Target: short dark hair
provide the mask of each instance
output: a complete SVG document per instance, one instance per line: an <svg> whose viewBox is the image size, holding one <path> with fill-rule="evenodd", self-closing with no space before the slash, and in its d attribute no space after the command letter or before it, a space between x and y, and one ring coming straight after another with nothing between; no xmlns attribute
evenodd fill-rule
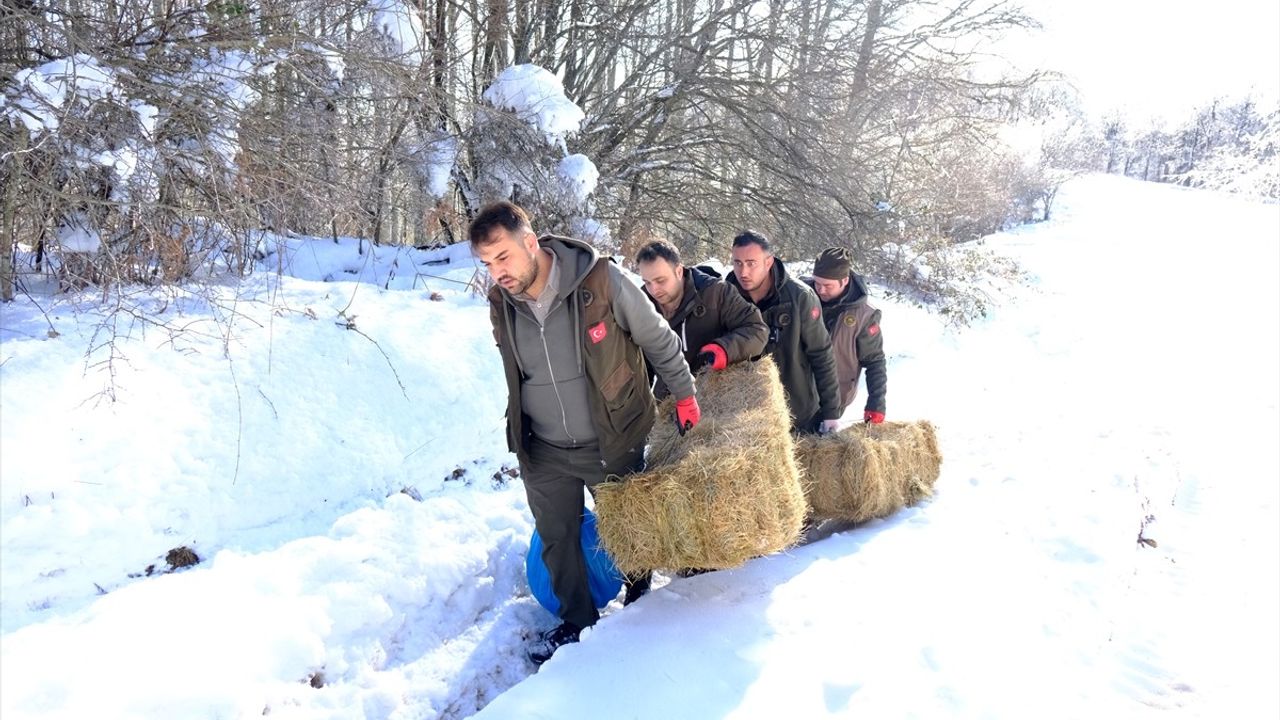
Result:
<svg viewBox="0 0 1280 720"><path fill-rule="evenodd" d="M652 262L658 259L663 259L667 261L674 267L681 264L681 257L678 249L672 244L665 240L654 240L642 247L635 256L636 265L643 262Z"/></svg>
<svg viewBox="0 0 1280 720"><path fill-rule="evenodd" d="M468 230L469 240L473 246L494 242L490 238L492 231L500 227L513 234L523 231L532 231L532 227L528 214L520 207L509 201L499 201L484 206L471 221Z"/></svg>
<svg viewBox="0 0 1280 720"><path fill-rule="evenodd" d="M772 253L772 247L770 242L764 234L753 230L744 230L734 237L732 243L732 247L744 247L750 244L758 245L765 252Z"/></svg>

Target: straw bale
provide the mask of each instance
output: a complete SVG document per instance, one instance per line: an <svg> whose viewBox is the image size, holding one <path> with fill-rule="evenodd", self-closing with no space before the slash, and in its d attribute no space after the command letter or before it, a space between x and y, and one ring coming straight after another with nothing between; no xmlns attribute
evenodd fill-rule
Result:
<svg viewBox="0 0 1280 720"><path fill-rule="evenodd" d="M927 420L908 423L888 422L877 424L859 424L829 436L804 436L796 440L797 461L802 471L803 486L814 518L837 519L857 522L889 516L903 507L913 505L930 496L939 474L942 460L934 427Z"/></svg>
<svg viewBox="0 0 1280 720"><path fill-rule="evenodd" d="M624 481L597 486L596 507L600 536L619 568L628 573L657 569L700 568L719 569L737 566L751 558L785 549L796 542L807 510L795 460L788 407L774 362L768 358L752 363L741 363L698 377L701 420L685 437L678 434L673 419L674 401L669 398L660 405L658 419L650 435L646 471L631 475Z"/></svg>

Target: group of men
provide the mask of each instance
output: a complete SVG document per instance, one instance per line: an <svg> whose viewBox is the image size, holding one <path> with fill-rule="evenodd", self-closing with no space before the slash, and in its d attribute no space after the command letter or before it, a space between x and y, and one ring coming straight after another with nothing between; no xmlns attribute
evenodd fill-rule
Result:
<svg viewBox="0 0 1280 720"><path fill-rule="evenodd" d="M560 605L560 625L544 634L530 658L539 664L600 617L590 594L579 532L585 503L584 493L611 476L623 477L643 469L645 444L655 418L655 397L674 397L675 423L683 434L701 419L693 373L706 367L716 372L735 362L772 355L784 386L795 433L832 433L857 394L860 377L865 369L868 393L863 419L876 424L884 420L887 381L878 310L869 304L865 282L853 270L849 251L830 247L817 257L811 281L792 278L764 235L746 230L732 239L732 272L724 280L708 266L686 267L674 245L656 240L639 249L635 259L644 289L629 281L617 266L584 242L559 236L537 236L524 209L505 201L483 207L469 226L470 246L496 283L489 295L491 320L508 387L507 434L509 449L517 455L535 525L544 545L543 557ZM627 577L626 604L648 591L650 577Z"/></svg>

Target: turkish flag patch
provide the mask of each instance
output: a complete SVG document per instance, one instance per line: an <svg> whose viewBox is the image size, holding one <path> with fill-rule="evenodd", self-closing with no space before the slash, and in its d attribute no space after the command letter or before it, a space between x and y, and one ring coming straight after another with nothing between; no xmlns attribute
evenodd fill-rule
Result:
<svg viewBox="0 0 1280 720"><path fill-rule="evenodd" d="M817 306L811 309L811 319L817 319L820 314L820 310Z"/></svg>
<svg viewBox="0 0 1280 720"><path fill-rule="evenodd" d="M879 333L879 328L878 324L873 324L867 328L867 333L873 336Z"/></svg>
<svg viewBox="0 0 1280 720"><path fill-rule="evenodd" d="M587 329L587 332L593 344L597 344L602 341L607 337L607 330L603 321Z"/></svg>

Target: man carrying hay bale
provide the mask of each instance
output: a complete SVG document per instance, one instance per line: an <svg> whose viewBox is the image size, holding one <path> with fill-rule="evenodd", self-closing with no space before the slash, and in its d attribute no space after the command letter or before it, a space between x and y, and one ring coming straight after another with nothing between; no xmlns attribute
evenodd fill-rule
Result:
<svg viewBox="0 0 1280 720"><path fill-rule="evenodd" d="M507 430L509 449L517 454L535 527L544 544L543 558L560 605L561 624L543 636L542 647L530 653L530 659L541 664L562 644L576 642L582 629L595 624L599 616L591 595L580 540L585 487L593 487L612 475L624 475L642 468L645 443L655 419L655 403L648 384L647 360L675 397L674 419L681 432L691 429L701 418L692 376L681 352L679 341L642 292L585 242L553 236L536 237L526 212L510 202L497 202L482 209L469 226L470 245L496 282L489 295L493 332L502 358L508 389Z"/></svg>
<svg viewBox="0 0 1280 720"><path fill-rule="evenodd" d="M761 233L745 230L733 239L732 254L734 269L727 280L759 309L770 331L765 352L773 357L785 391L795 432L834 432L841 414L837 378L830 338L822 322L818 298L811 289L788 275L782 262L773 255L770 242Z"/></svg>
<svg viewBox="0 0 1280 720"><path fill-rule="evenodd" d="M864 421L877 424L884 422L886 409L887 372L880 327L881 312L869 303L866 285L862 278L853 272L851 256L846 248L832 247L824 250L815 261L812 279L808 283L820 299L825 326L831 337L840 393L840 409L842 414L856 398L862 373L865 367L868 397L863 414Z"/></svg>
<svg viewBox="0 0 1280 720"><path fill-rule="evenodd" d="M644 290L680 340L686 361L694 371L706 366L716 371L724 370L728 365L762 354L769 331L757 308L709 268L683 267L678 249L666 240L656 240L642 247L634 259L644 283ZM660 399L668 394L665 385L659 381L654 394Z"/></svg>

